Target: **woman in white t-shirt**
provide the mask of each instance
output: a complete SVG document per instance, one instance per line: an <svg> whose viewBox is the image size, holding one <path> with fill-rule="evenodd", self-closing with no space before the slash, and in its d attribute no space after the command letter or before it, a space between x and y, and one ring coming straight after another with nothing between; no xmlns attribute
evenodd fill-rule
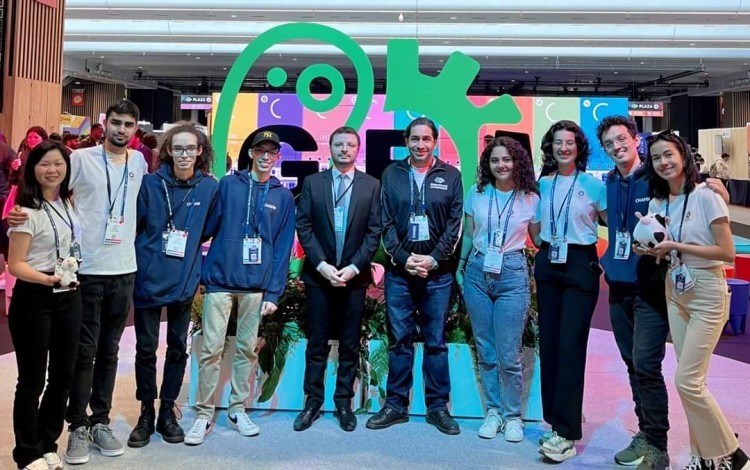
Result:
<svg viewBox="0 0 750 470"><path fill-rule="evenodd" d="M607 199L605 186L602 181L585 172L590 147L582 130L575 122L563 120L553 124L543 137L541 147L546 165L555 166L556 172L540 179L539 188L541 201L536 215L542 228L535 238L540 247L536 257L534 274L536 282L538 307L542 398L544 419L553 428L542 436L539 452L552 461L561 462L576 455L575 441L582 438L581 421L588 336L594 310L599 296L600 269L596 244L598 239L597 224L599 218L606 220Z"/></svg>
<svg viewBox="0 0 750 470"><path fill-rule="evenodd" d="M479 372L485 404L487 409L486 418L478 433L482 438L494 438L501 430L507 442L522 442L524 434L524 426L521 417L521 395L523 379L519 353L529 302L530 283L527 260L524 250L530 225L538 224L534 219L539 201L532 160L527 151L516 141L507 137L500 137L491 141L481 154L477 182L467 192L464 203L465 221L463 246L456 276L457 284L463 288L464 298L471 322L477 349Z"/></svg>
<svg viewBox="0 0 750 470"><path fill-rule="evenodd" d="M20 468L35 470L62 469L61 461L57 453L57 441L63 428L65 410L73 375L80 331L81 301L78 289L63 290L56 269L60 262L78 253L77 242L80 238L78 222L70 202L71 193L69 189L70 161L63 145L54 141L45 141L36 146L29 154L16 202L28 216L25 222L9 229L9 272L17 278L9 309L8 323L16 355L18 378L14 402L13 423L16 445L13 451L13 458Z"/></svg>
<svg viewBox="0 0 750 470"><path fill-rule="evenodd" d="M697 176L695 162L689 149L682 139L670 130L648 138L649 152L646 165L652 179L649 212L668 217L667 225L669 238L646 252L661 258L669 257L670 271L666 281L666 290L670 331L678 361L675 377L675 385L682 402L689 424L692 459L684 469L750 469L750 464L727 420L706 385L706 374L711 356L717 344L728 317L728 291L722 263L734 261L735 250L729 223L728 209L722 198L704 184L696 185Z"/></svg>

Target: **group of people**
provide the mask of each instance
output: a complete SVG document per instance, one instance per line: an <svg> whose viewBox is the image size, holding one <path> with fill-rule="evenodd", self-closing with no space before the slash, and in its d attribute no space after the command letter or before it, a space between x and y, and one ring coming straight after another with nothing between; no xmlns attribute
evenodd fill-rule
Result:
<svg viewBox="0 0 750 470"><path fill-rule="evenodd" d="M345 432L358 427L352 408L366 290L372 279L370 262L382 242L387 256L385 286L389 341L389 367L385 405L365 423L373 431L408 421L416 329L423 336L426 421L447 435L461 433L448 407L451 388L444 328L454 282L461 288L474 332L486 416L478 431L480 437L522 442L520 348L532 287L525 251L528 239L538 248L533 275L537 288L543 412L551 429L540 438L540 454L559 463L576 455L575 441L580 440L587 341L602 272L596 248L598 221L608 223L609 246L601 261L610 287L610 313L615 337L630 378L639 430L628 447L614 455L618 464L663 470L671 465L667 451L667 394L661 369L667 334L671 332L679 362L675 381L689 421L692 459L685 469L750 469L750 463L706 385L706 369L727 317L727 292L722 263L735 257L722 184L697 185L693 155L681 139L669 131L651 137L644 161L638 155L639 136L633 122L620 116L604 118L596 135L615 165L606 185L585 172L590 146L581 128L573 121L557 121L542 138L544 161L556 171L536 181L530 152L510 137L489 138L480 158L476 183L464 194L460 172L435 156L439 130L429 118L413 119L403 134L409 157L387 166L380 181L355 168L361 140L355 129L341 126L330 134L331 168L306 178L296 207L292 194L270 172L281 157L281 140L275 132L260 130L251 141L251 167L216 180L209 173L214 152L206 136L190 123L181 123L166 132L158 154L158 170L150 175L142 153L127 147L137 129L138 108L126 99L107 109L103 145L69 152L59 143L45 139L31 150L23 170L17 206L8 213L10 240L9 271L19 279L10 307L9 323L18 365L18 382L14 404L15 460L20 469L62 469L56 443L67 420L70 434L64 457L68 464L87 463L92 446L106 456L120 456L125 448L109 427L120 340L133 299L136 338L136 395L141 412L126 444L143 448L157 431L166 442L200 445L214 426L215 398L232 303L238 303L236 350L233 359L227 424L246 437L261 432L245 411L261 319L276 310L284 291L295 232L306 254L302 274L307 300L307 339L304 408L294 420L294 431L306 431L320 416L324 398L324 378L331 339L338 339L339 360L334 395L336 419ZM205 286L195 422L185 433L174 413L184 374L191 304L199 283ZM651 248L632 243L636 212L666 215L670 238ZM160 389L155 378L161 309L167 312L167 347ZM77 288L60 285L60 263L71 256L80 262ZM201 243L212 240L205 261L201 255Z"/></svg>

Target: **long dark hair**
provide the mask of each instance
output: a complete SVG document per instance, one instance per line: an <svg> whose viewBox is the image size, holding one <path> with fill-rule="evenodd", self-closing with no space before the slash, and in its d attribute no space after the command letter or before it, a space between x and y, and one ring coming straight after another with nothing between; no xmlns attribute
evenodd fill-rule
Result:
<svg viewBox="0 0 750 470"><path fill-rule="evenodd" d="M178 123L167 131L162 141L158 157L159 165L167 163L173 169L174 158L169 154L172 144L173 137L177 134L182 133L190 133L197 137L197 145L202 148L202 152L197 158L195 164L195 170L199 170L208 175L214 157L214 153L207 136L192 123L184 121Z"/></svg>
<svg viewBox="0 0 750 470"><path fill-rule="evenodd" d="M545 166L549 166L556 169L558 165L553 153L554 134L558 131L562 130L572 132L575 137L577 152L575 163L578 170L582 171L586 170L588 158L591 152L588 140L580 126L573 121L567 120L561 120L552 125L542 138L541 143L541 149L543 153L543 162Z"/></svg>
<svg viewBox="0 0 750 470"><path fill-rule="evenodd" d="M670 142L676 147L682 158L684 179L683 190L684 194L688 194L694 190L698 179L698 173L694 158L690 148L685 141L671 130L667 130L658 134L653 135L647 138L647 144L648 148L646 162L646 168L649 179L650 198L665 199L669 197L670 193L669 185L667 181L659 176L654 169L651 152L651 148L654 143L661 141Z"/></svg>
<svg viewBox="0 0 750 470"><path fill-rule="evenodd" d="M411 121L405 129L404 133L404 137L407 142L409 139L412 128L419 125L423 125L429 127L431 131L434 140L437 141L439 137L439 132L437 127L435 123L430 119L426 117L421 117L415 119Z"/></svg>
<svg viewBox="0 0 750 470"><path fill-rule="evenodd" d="M70 198L72 193L69 187L71 169L70 158L63 144L52 140L45 140L30 151L29 155L24 168L23 178L19 187L16 201L20 206L35 209L40 209L43 199L42 189L36 178L35 171L35 167L47 153L57 150L62 156L66 165L66 173L64 178L60 185L59 192L59 196L66 205L70 203Z"/></svg>
<svg viewBox="0 0 750 470"><path fill-rule="evenodd" d="M516 189L520 191L538 193L537 183L534 172L532 159L524 147L519 142L512 138L506 136L502 136L492 140L487 144L482 153L480 159L480 163L477 172L477 191L481 193L486 185L492 186L495 179L490 169L490 159L493 149L497 147L505 147L511 157L513 164L512 176Z"/></svg>

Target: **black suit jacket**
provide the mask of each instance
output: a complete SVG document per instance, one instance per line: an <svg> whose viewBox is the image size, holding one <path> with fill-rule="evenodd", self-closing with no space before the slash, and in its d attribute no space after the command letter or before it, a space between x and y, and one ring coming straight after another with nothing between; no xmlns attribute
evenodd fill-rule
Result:
<svg viewBox="0 0 750 470"><path fill-rule="evenodd" d="M299 241L305 252L305 259L301 277L302 281L314 285L330 285L315 268L323 261L333 265L336 263L336 247L334 227L333 200L333 177L330 169L305 178L297 212L296 227ZM337 269L352 264L361 272L346 284L351 287L366 287L372 280L370 262L380 243L381 229L380 185L378 180L360 171L355 171L351 192L341 264Z"/></svg>

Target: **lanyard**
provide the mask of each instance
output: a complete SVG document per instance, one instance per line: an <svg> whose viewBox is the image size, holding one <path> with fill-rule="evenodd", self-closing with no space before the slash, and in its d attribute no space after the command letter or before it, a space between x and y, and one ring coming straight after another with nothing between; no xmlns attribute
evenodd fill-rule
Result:
<svg viewBox="0 0 750 470"><path fill-rule="evenodd" d="M417 215L423 215L426 213L425 192L425 185L429 171L426 173L421 185L421 188L419 188L420 208L420 213L416 214L414 207L414 202L415 180L411 167L409 172L410 178L410 208L412 216Z"/></svg>
<svg viewBox="0 0 750 470"><path fill-rule="evenodd" d="M573 181L560 207L556 218L554 214L554 205L556 182L559 175L556 173L553 181L550 202L550 215L552 239L556 238L557 234L557 223L562 213L563 207L565 205L565 220L563 232L563 239L566 239L569 222L569 212L575 184L579 175L579 170L577 170Z"/></svg>
<svg viewBox="0 0 750 470"><path fill-rule="evenodd" d="M124 185L120 216L124 218L125 204L128 186L128 167L129 153L126 151L125 165L120 183L116 191L115 198L113 201L112 196L112 190L106 155L106 151L103 145L102 150L102 155L107 183L107 187L109 206L108 216L112 216L115 201L120 189Z"/></svg>
<svg viewBox="0 0 750 470"><path fill-rule="evenodd" d="M164 191L167 204L168 214L168 229L175 229L174 221L174 216L184 204L187 199L193 192L197 184L190 189L183 198L179 205L173 209L170 195L164 180L162 180L162 184ZM193 207L194 207L195 198L194 195L189 206L188 215L185 229L188 230L192 216Z"/></svg>
<svg viewBox="0 0 750 470"><path fill-rule="evenodd" d="M488 211L488 220L487 229L488 247L492 246L492 213L493 201L498 215L498 225L499 227L503 212L504 214L507 208L508 210L503 229L503 234L501 244L501 248L505 243L510 217L513 213L512 209L517 190L514 190L511 196L504 206L501 212L499 206L499 197L495 200L495 188L493 187L490 195L490 199Z"/></svg>
<svg viewBox="0 0 750 470"><path fill-rule="evenodd" d="M628 177L628 196L624 208L621 213L621 208L619 200L620 196L620 186L621 178L618 171L615 169L615 184L616 188L614 202L615 209L619 223L620 232L628 231L628 223L631 217L631 205L633 201L635 189L634 180L635 172Z"/></svg>
<svg viewBox="0 0 750 470"><path fill-rule="evenodd" d="M683 210L681 215L681 219L679 227L679 232L676 238L673 233L670 227L668 229L672 237L677 243L681 243L681 238L682 230L686 212L689 195L689 193L685 194L685 198L683 206ZM669 199L667 196L666 205L666 217L669 217Z"/></svg>
<svg viewBox="0 0 750 470"><path fill-rule="evenodd" d="M334 207L338 207L339 204L344 197L350 190L352 188L353 182L353 175L350 180L349 184L341 195L337 198L336 199L335 192L335 182L333 182L334 188ZM343 172L341 175L343 179Z"/></svg>
<svg viewBox="0 0 750 470"><path fill-rule="evenodd" d="M263 194L258 209L252 206L253 201L252 194L252 190L254 183L251 177L248 187L247 208L245 226L245 234L246 238L249 238L251 228L253 231L253 237L257 239L259 233L260 220L263 212L270 185L270 181L267 181L264 186ZM251 222L251 213L252 215L252 225Z"/></svg>
<svg viewBox="0 0 750 470"><path fill-rule="evenodd" d="M50 206L60 218L64 222L65 222L60 213L52 206L47 201L43 201L42 205L49 219L52 226L55 242L57 258L58 260L62 258L60 254L60 241L56 225L49 209ZM64 204L66 214L67 214L70 224L69 226L71 230L71 240L75 241L75 234L74 234L72 218L71 218L66 205Z"/></svg>

